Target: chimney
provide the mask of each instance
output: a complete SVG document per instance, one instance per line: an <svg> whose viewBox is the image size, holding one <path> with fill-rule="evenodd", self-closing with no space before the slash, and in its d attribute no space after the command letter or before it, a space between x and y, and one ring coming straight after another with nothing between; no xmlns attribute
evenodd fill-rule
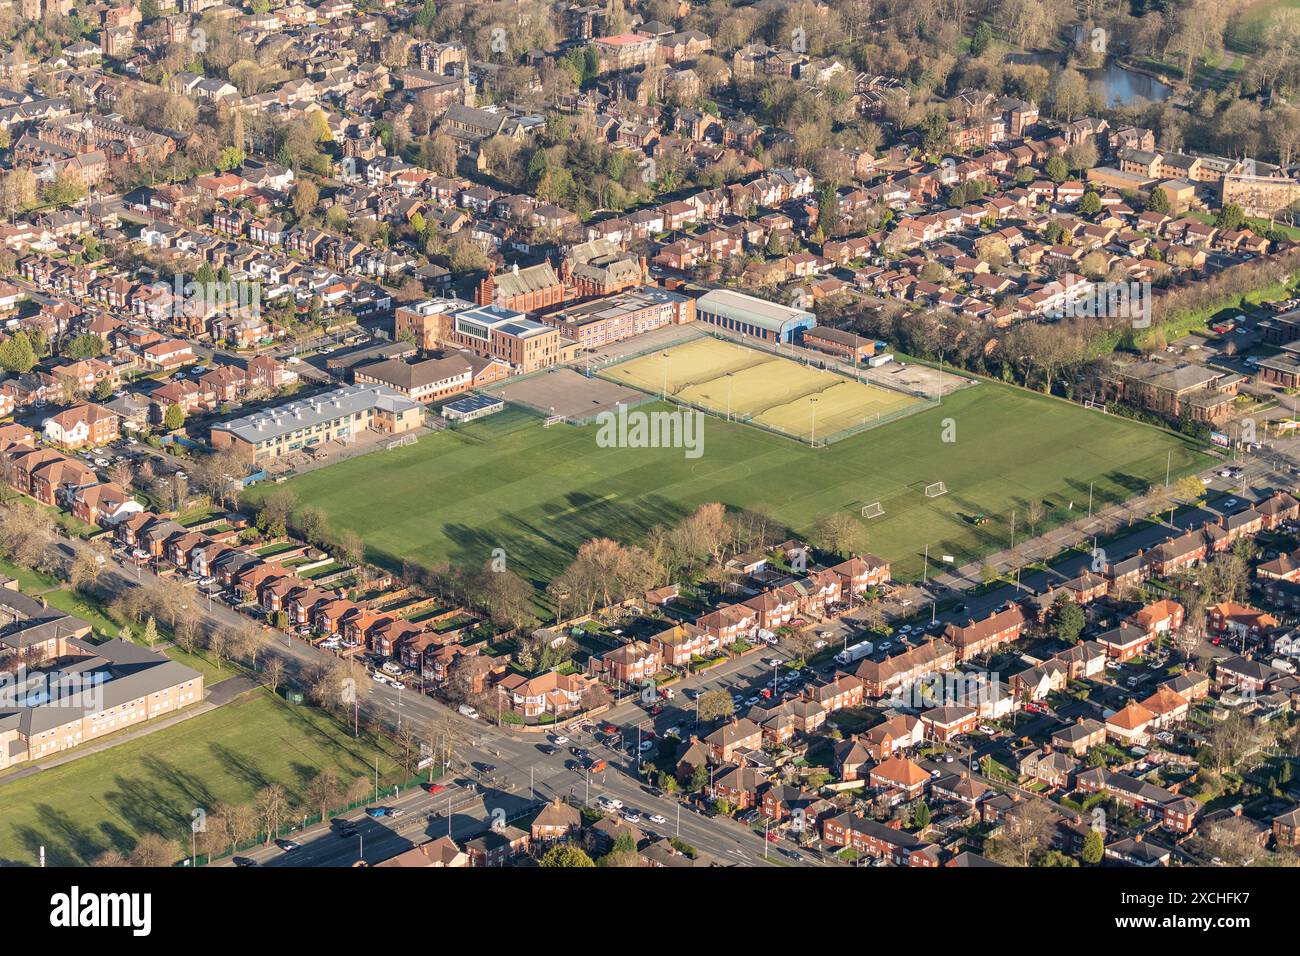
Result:
<svg viewBox="0 0 1300 956"><path fill-rule="evenodd" d="M480 306L485 306L492 305L495 300L494 269L490 266L487 274L481 281L475 295L475 303Z"/></svg>

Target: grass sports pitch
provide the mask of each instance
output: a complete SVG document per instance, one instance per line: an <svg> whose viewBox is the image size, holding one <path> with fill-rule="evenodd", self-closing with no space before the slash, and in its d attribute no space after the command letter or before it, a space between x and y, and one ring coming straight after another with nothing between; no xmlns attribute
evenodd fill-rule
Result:
<svg viewBox="0 0 1300 956"><path fill-rule="evenodd" d="M657 395L662 395L724 417L729 412L734 419L749 420L806 441L818 435L825 438L921 404L921 400L906 394L849 379L836 373L806 366L796 361L705 335L700 338L632 359L602 371L601 377Z"/></svg>
<svg viewBox="0 0 1300 956"><path fill-rule="evenodd" d="M542 427L542 417L515 409L451 430L424 436L416 445L374 452L300 476L283 485L326 513L330 531L356 530L366 542L368 557L397 571L405 558L430 566L445 561L482 565L497 547L504 549L508 567L541 586L563 569L582 542L601 535L635 543L656 523L670 524L705 502L720 501L734 508L762 507L800 533L807 533L820 516L840 509L859 517L863 506L880 501L885 514L866 522L870 550L893 561L899 577L920 577L923 549L969 561L1006 545L1009 513L1035 500L1049 503L1039 531L1086 511L1091 482L1096 506L1130 497L1165 479L1167 453L1175 479L1209 461L1195 446L1165 431L994 382L981 381L931 408L818 450L766 431L705 416L703 456L692 460L674 448L600 448L596 443L597 425ZM943 480L949 493L928 499L923 488ZM972 518L981 513L992 520L978 527ZM253 487L250 504L269 490ZM945 431L955 432L955 442L942 441Z"/></svg>

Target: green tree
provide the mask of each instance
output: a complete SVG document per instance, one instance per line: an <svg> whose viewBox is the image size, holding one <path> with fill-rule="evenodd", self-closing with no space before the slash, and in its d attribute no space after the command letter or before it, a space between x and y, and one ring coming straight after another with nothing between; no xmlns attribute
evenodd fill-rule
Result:
<svg viewBox="0 0 1300 956"><path fill-rule="evenodd" d="M185 415L183 408L178 404L173 404L168 406L163 419L164 427L169 431L175 431L179 429L184 425Z"/></svg>
<svg viewBox="0 0 1300 956"><path fill-rule="evenodd" d="M1245 222L1245 215L1241 207L1234 203L1229 203L1223 206L1216 217L1215 224L1220 230L1233 231L1240 230Z"/></svg>
<svg viewBox="0 0 1300 956"><path fill-rule="evenodd" d="M1052 156L1047 162L1045 168L1045 172L1048 178L1055 183L1059 184L1065 181L1069 173L1067 166L1063 158L1059 156Z"/></svg>
<svg viewBox="0 0 1300 956"><path fill-rule="evenodd" d="M1090 865L1098 865L1104 857L1104 842L1101 832L1094 830L1090 830L1084 841L1080 856L1083 861Z"/></svg>
<svg viewBox="0 0 1300 956"><path fill-rule="evenodd" d="M993 39L993 33L991 28L987 22L981 21L977 26L973 34L970 49L971 55L977 57L983 54L989 47Z"/></svg>
<svg viewBox="0 0 1300 956"><path fill-rule="evenodd" d="M1100 198L1096 192L1090 190L1083 195L1078 207L1078 211L1084 215L1093 215L1101 211L1102 207Z"/></svg>
<svg viewBox="0 0 1300 956"><path fill-rule="evenodd" d="M945 146L948 140L948 118L940 111L931 111L924 118L919 127L922 143L922 148L927 152L933 152Z"/></svg>
<svg viewBox="0 0 1300 956"><path fill-rule="evenodd" d="M1151 191L1147 201L1147 206L1149 210L1162 213L1168 212L1169 208L1169 202L1167 194L1162 187L1156 186Z"/></svg>
<svg viewBox="0 0 1300 956"><path fill-rule="evenodd" d="M1053 632L1058 639L1069 644L1075 643L1086 624L1086 615L1082 608L1076 603L1068 598L1062 597L1057 599L1053 612Z"/></svg>
<svg viewBox="0 0 1300 956"><path fill-rule="evenodd" d="M98 335L91 333L84 333L75 337L63 352L69 358L78 360L102 356L107 349L104 339Z"/></svg>
<svg viewBox="0 0 1300 956"><path fill-rule="evenodd" d="M589 855L580 848L569 844L559 844L550 848L540 859L539 866L544 867L568 868L585 867L592 867L596 865Z"/></svg>
<svg viewBox="0 0 1300 956"><path fill-rule="evenodd" d="M922 801L915 806L912 816L912 823L914 828L918 830L923 830L928 827L931 821L931 813L926 803Z"/></svg>
<svg viewBox="0 0 1300 956"><path fill-rule="evenodd" d="M0 367L8 371L20 374L30 371L37 361L37 357L30 338L25 331L19 331L9 338L0 343Z"/></svg>

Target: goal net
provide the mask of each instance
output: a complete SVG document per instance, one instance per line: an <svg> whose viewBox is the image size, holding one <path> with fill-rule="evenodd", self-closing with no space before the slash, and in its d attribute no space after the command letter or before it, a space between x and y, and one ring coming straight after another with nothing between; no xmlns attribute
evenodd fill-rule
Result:
<svg viewBox="0 0 1300 956"><path fill-rule="evenodd" d="M561 423L565 421L565 417L561 415L553 415L546 418L543 423L543 428L548 428L553 425Z"/></svg>
<svg viewBox="0 0 1300 956"><path fill-rule="evenodd" d="M884 513L881 503L878 501L863 506L861 510L861 516L868 519L882 516Z"/></svg>
<svg viewBox="0 0 1300 956"><path fill-rule="evenodd" d="M932 483L926 485L925 492L926 497L934 498L947 493L946 484L941 481Z"/></svg>
<svg viewBox="0 0 1300 956"><path fill-rule="evenodd" d="M398 448L407 446L415 443L417 439L417 435L411 434L398 439L393 440L387 443L386 450L392 450Z"/></svg>

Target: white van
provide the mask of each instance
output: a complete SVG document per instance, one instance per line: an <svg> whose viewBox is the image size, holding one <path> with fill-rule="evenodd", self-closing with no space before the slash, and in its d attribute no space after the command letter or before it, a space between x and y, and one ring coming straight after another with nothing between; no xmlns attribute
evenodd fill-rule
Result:
<svg viewBox="0 0 1300 956"><path fill-rule="evenodd" d="M458 712L464 716L471 719L478 719L478 714L475 708L467 704L463 704L458 707Z"/></svg>

